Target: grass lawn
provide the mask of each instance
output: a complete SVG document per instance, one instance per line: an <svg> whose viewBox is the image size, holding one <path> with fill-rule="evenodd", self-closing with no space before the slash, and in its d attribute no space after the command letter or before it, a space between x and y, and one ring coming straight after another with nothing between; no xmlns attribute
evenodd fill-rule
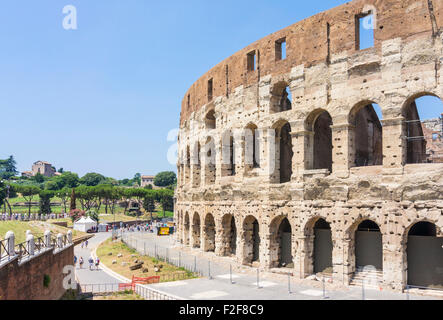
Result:
<svg viewBox="0 0 443 320"><path fill-rule="evenodd" d="M131 249L119 240L115 241L109 239L97 248L97 254L103 264L115 272L127 278L132 279L133 276L140 277L163 276L160 281L165 282L169 280L168 277L173 274L183 274L183 279L191 279L196 277L193 273L169 264L151 257L139 255L135 250ZM128 268L137 259L145 262L142 269L133 271ZM161 272L154 272L154 265L162 265ZM142 272L144 268L148 268L148 272ZM112 264L112 260L116 260L117 264ZM118 254L122 254L122 257L118 258ZM127 265L122 265L122 263L126 263ZM110 252L113 255L109 255Z"/></svg>
<svg viewBox="0 0 443 320"><path fill-rule="evenodd" d="M129 291L119 292L111 295L99 296L94 296L93 300L144 300L142 297L135 293L131 290L127 290Z"/></svg>
<svg viewBox="0 0 443 320"><path fill-rule="evenodd" d="M17 244L22 243L26 241L26 231L30 229L35 238L42 237L45 231L49 230L55 235L59 233L63 234L67 234L70 229L54 225L47 222L37 221L24 222L18 221L0 221L0 239L4 239L7 232L9 231L13 231L15 235L15 243ZM72 230L73 234L73 238L81 237L87 234L76 230Z"/></svg>

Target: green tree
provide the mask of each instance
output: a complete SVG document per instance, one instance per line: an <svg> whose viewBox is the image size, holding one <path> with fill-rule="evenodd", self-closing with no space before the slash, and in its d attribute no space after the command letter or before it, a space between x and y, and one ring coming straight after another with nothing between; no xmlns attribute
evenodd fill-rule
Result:
<svg viewBox="0 0 443 320"><path fill-rule="evenodd" d="M157 192L153 190L145 190L143 201L143 207L145 210L145 211L150 213L150 218L152 222L153 217L152 216L153 211L155 211L155 201L157 197Z"/></svg>
<svg viewBox="0 0 443 320"><path fill-rule="evenodd" d="M83 185L90 186L96 186L100 184L106 180L106 179L103 175L96 173L88 173L80 179L80 183Z"/></svg>
<svg viewBox="0 0 443 320"><path fill-rule="evenodd" d="M67 203L72 193L72 192L71 188L63 188L63 189L55 191L55 196L56 196L61 199L62 202L64 207L64 211L66 214L67 210Z"/></svg>
<svg viewBox="0 0 443 320"><path fill-rule="evenodd" d="M49 190L41 190L39 194L40 199L39 202L40 210L40 214L50 214L51 212L51 200L54 196L54 192Z"/></svg>
<svg viewBox="0 0 443 320"><path fill-rule="evenodd" d="M17 175L18 173L17 169L16 168L16 162L12 154L9 158L4 160L0 160L0 179L3 179L8 180Z"/></svg>
<svg viewBox="0 0 443 320"><path fill-rule="evenodd" d="M165 187L173 185L176 183L176 174L173 172L167 171L169 172L161 172L157 174L154 180L154 184L159 187Z"/></svg>
<svg viewBox="0 0 443 320"><path fill-rule="evenodd" d="M32 202L33 198L40 193L41 189L38 187L30 185L16 185L13 187L17 189L15 190L22 195L26 202L28 202L28 212L29 216L31 214L31 210Z"/></svg>
<svg viewBox="0 0 443 320"><path fill-rule="evenodd" d="M136 173L134 176L133 180L133 184L137 184L135 185L141 186L141 175L140 173Z"/></svg>
<svg viewBox="0 0 443 320"><path fill-rule="evenodd" d="M173 191L169 189L160 189L162 190L157 190L158 198L163 210L163 216L165 219L166 215L166 211L173 211L173 203L174 191Z"/></svg>
<svg viewBox="0 0 443 320"><path fill-rule="evenodd" d="M92 219L97 222L99 222L99 215L97 211L92 209L86 212L86 216L90 217Z"/></svg>
<svg viewBox="0 0 443 320"><path fill-rule="evenodd" d="M7 192L6 188L6 184L2 181L0 179L0 207L2 206L6 198Z"/></svg>
<svg viewBox="0 0 443 320"><path fill-rule="evenodd" d="M38 183L43 183L45 181L45 177L39 172L31 179Z"/></svg>

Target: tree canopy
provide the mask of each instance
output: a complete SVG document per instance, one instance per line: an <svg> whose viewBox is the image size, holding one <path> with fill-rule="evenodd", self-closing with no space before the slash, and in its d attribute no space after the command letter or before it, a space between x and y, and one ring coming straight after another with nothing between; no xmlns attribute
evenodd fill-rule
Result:
<svg viewBox="0 0 443 320"><path fill-rule="evenodd" d="M173 185L176 183L176 175L174 172L168 171L166 172L161 172L156 175L154 180L154 184L159 187L165 187Z"/></svg>

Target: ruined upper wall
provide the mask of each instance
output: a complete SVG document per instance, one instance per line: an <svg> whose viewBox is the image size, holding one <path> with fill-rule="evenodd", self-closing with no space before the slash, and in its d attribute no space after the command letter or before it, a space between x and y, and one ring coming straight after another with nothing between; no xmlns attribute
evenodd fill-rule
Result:
<svg viewBox="0 0 443 320"><path fill-rule="evenodd" d="M443 1L439 0L356 0L311 17L272 34L252 44L220 63L209 71L193 84L186 94L182 102L181 117L181 123L187 120L191 114L208 103L208 80L213 78L213 97L229 95L236 88L242 85L247 87L257 83L261 77L269 75L275 76L287 73L295 66L303 64L307 67L320 63L327 62L331 56L344 52L349 56L356 52L356 17L366 10L366 6L372 6L376 8L377 27L374 32L375 40L375 49L381 53L381 42L395 38L401 38L405 41L434 33L443 25ZM275 42L282 38L286 38L286 49L287 55L285 60L275 61ZM247 71L247 54L255 49L258 53L257 71ZM188 109L188 95L190 99Z"/></svg>

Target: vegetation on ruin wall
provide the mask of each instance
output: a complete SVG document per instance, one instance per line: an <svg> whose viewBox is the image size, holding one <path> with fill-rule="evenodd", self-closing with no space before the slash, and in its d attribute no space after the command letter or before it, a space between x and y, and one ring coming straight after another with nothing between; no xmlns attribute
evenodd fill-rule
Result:
<svg viewBox="0 0 443 320"><path fill-rule="evenodd" d="M172 281L172 274L181 274L180 278L177 277L177 280L191 279L196 277L193 273L160 260L139 254L136 250L130 248L120 240L114 240L109 239L102 244L101 244L97 250L97 255L100 259L101 263L115 272L131 280L133 276L138 277L144 277L161 276L161 282ZM134 271L130 270L130 266L134 265L135 260L143 261L144 263L142 268ZM164 266L157 272L155 271L155 267L160 265ZM123 256L118 257L119 253Z"/></svg>

